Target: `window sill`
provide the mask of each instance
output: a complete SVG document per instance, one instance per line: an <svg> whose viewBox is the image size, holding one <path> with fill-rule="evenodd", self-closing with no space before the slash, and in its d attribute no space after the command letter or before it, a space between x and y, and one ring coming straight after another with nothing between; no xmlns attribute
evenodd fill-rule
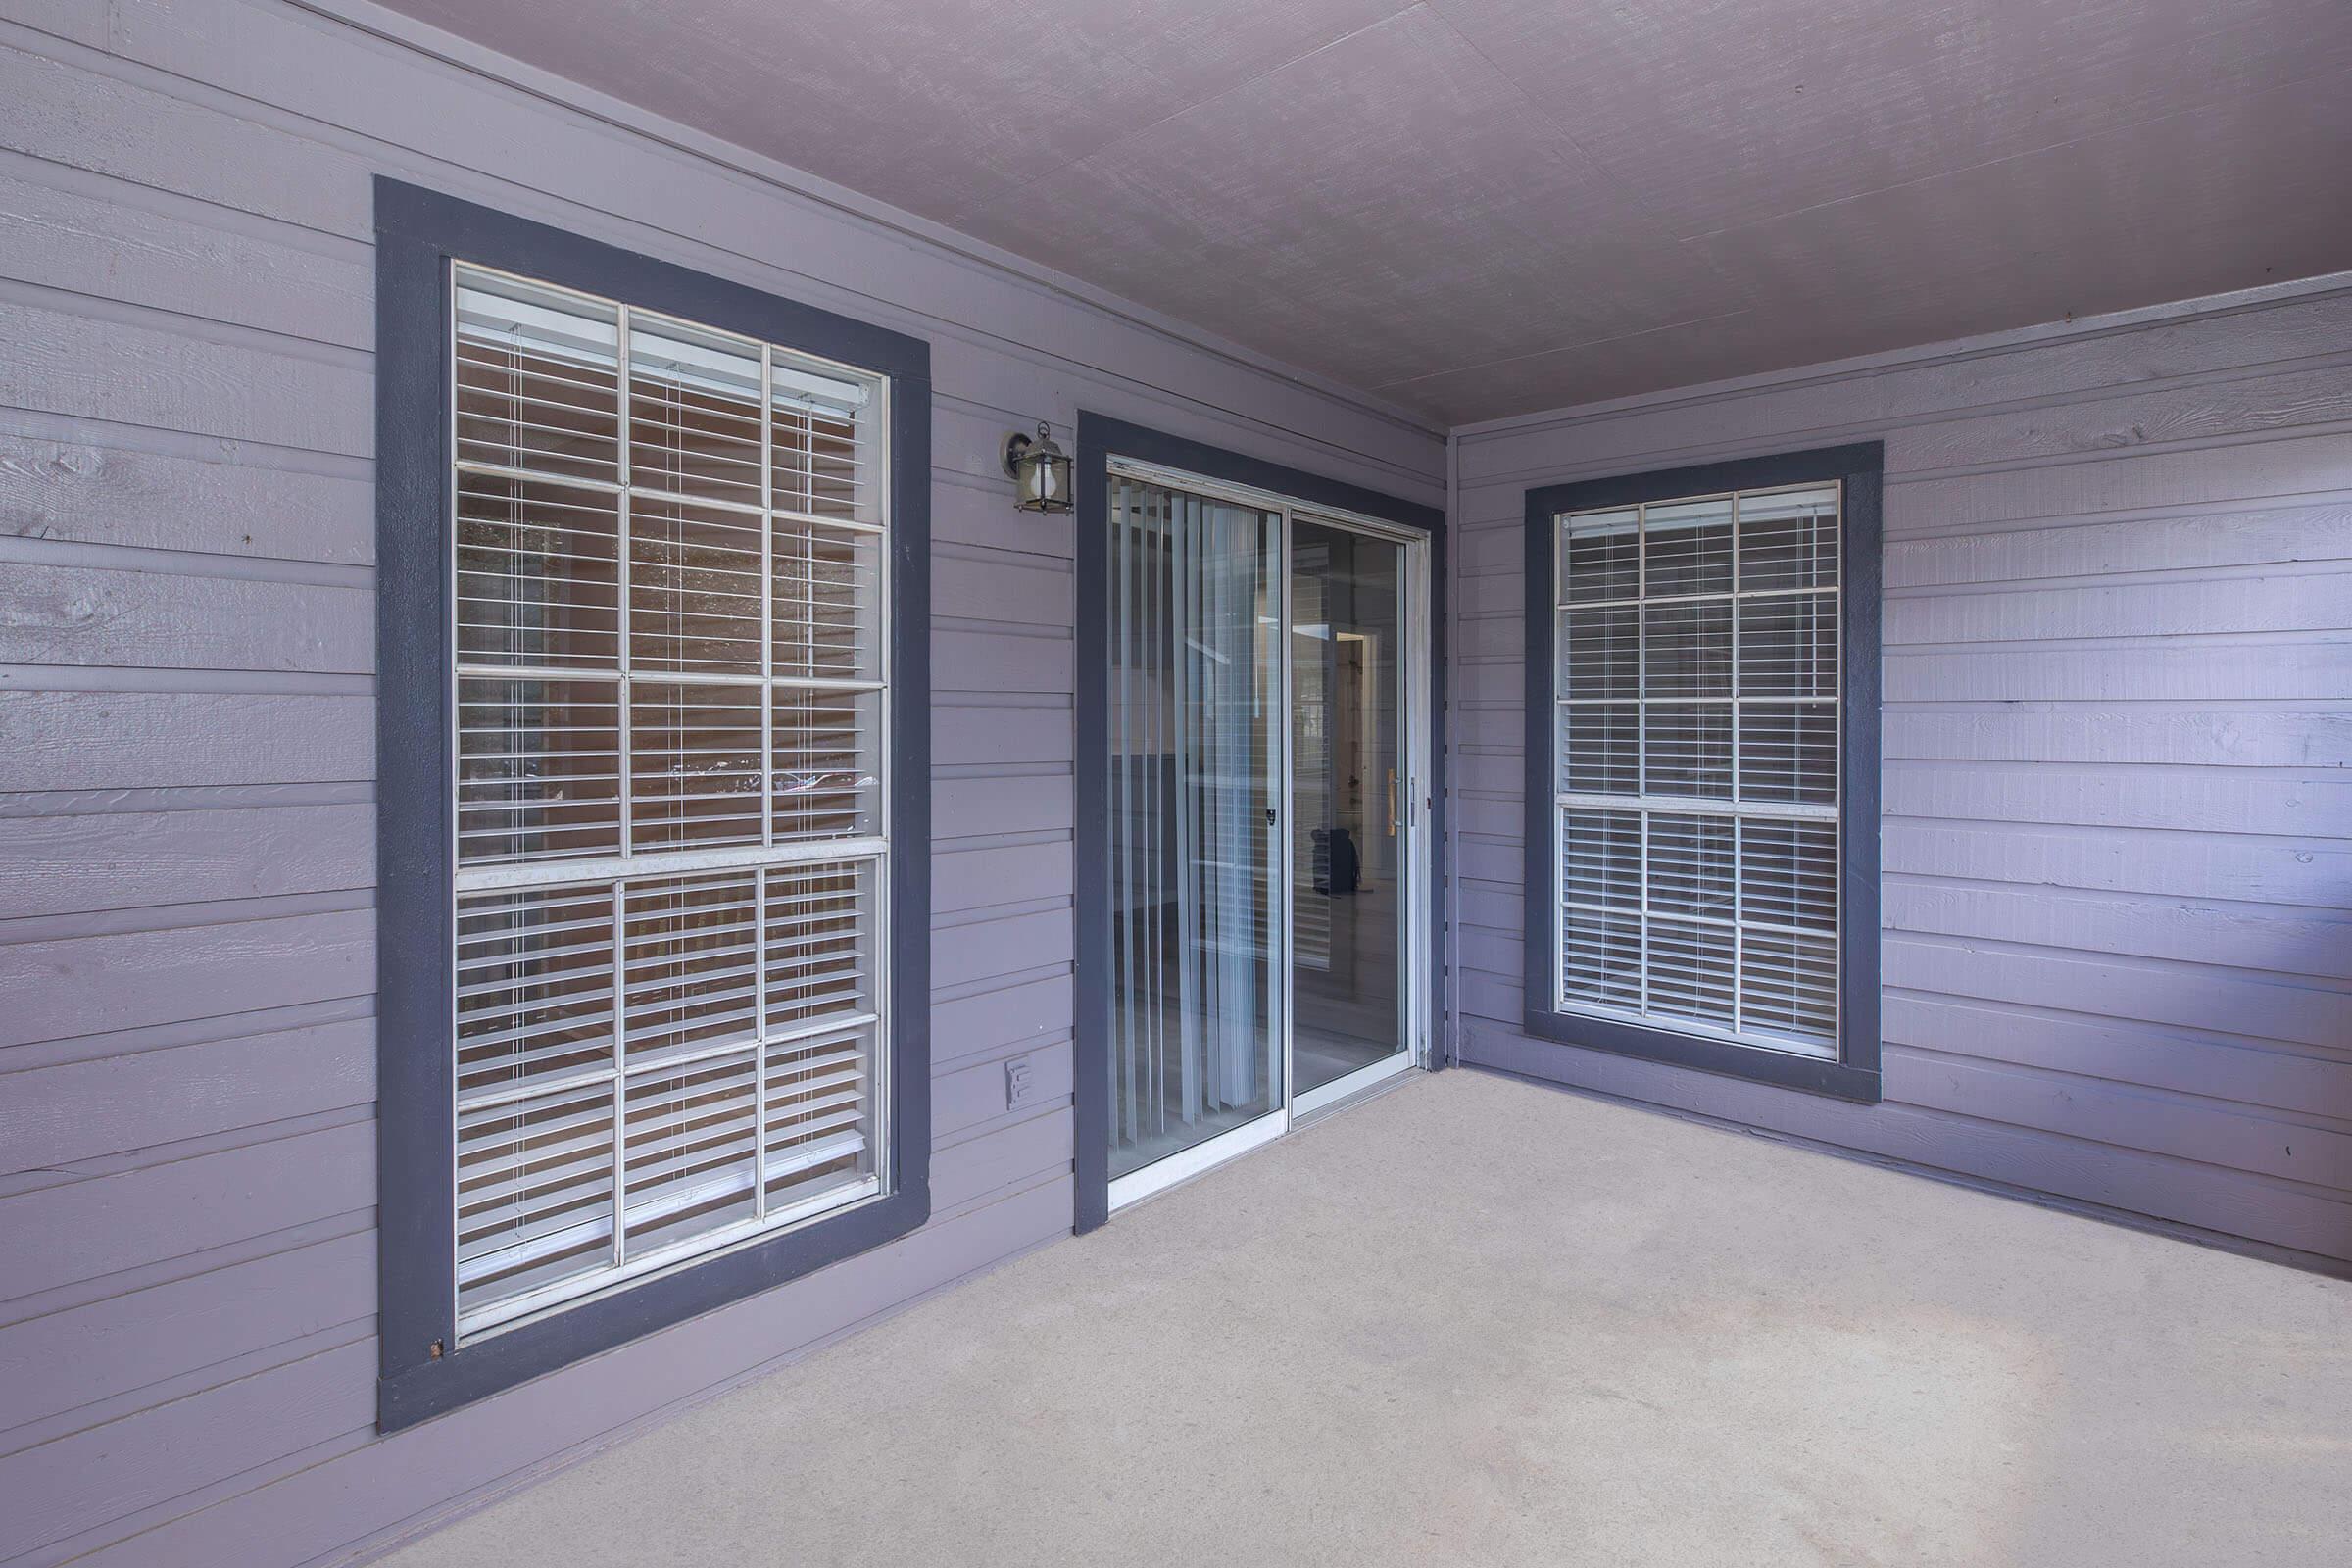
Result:
<svg viewBox="0 0 2352 1568"><path fill-rule="evenodd" d="M1715 1040L1657 1027L1530 1008L1522 1016L1523 1031L1534 1038L1846 1101L1863 1104L1877 1104L1882 1099L1880 1071L1843 1062Z"/></svg>
<svg viewBox="0 0 2352 1568"><path fill-rule="evenodd" d="M693 1261L476 1339L379 1381L379 1432L390 1433L567 1366L660 1329L745 1299L911 1234L926 1223L931 1209L927 1185L886 1195L796 1228Z"/></svg>

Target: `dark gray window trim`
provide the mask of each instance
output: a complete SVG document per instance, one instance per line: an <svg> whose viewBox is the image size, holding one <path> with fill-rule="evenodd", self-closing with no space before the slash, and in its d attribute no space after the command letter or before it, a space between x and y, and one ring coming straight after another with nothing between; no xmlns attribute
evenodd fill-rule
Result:
<svg viewBox="0 0 2352 1568"><path fill-rule="evenodd" d="M1436 699L1430 737L1431 930L1433 947L1444 950L1446 709L1445 692L1446 518L1444 510L1081 410L1077 420L1075 868L1074 1229L1082 1234L1102 1225L1108 1213L1110 1109L1109 867L1107 459L1113 454L1398 524L1427 534L1431 544L1431 690ZM1444 1035L1445 965L1440 963L1430 992L1432 1067L1443 1065L1450 1048Z"/></svg>
<svg viewBox="0 0 2352 1568"><path fill-rule="evenodd" d="M1872 442L1531 489L1526 494L1525 937L1523 1028L1530 1036L1871 1104L1880 1100L1880 793L1882 443ZM1841 551L1841 899L1839 1057L1834 1062L1695 1037L1667 1029L1555 1012L1544 1004L1557 926L1549 812L1554 792L1551 682L1556 633L1552 609L1553 518L1559 514L1699 494L1833 479L1844 482Z"/></svg>
<svg viewBox="0 0 2352 1568"><path fill-rule="evenodd" d="M929 603L930 368L927 342L381 176L375 182L377 248L378 896L379 1429L393 1431L906 1235L929 1218ZM463 1346L455 1335L453 1175L449 680L452 639L446 570L448 270L456 258L652 308L881 372L891 377L893 782L891 1193L874 1201Z"/></svg>

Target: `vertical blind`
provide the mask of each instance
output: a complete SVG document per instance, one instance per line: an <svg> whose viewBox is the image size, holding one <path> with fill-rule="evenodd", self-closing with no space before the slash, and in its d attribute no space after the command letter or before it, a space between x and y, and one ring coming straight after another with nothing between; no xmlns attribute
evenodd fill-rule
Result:
<svg viewBox="0 0 2352 1568"><path fill-rule="evenodd" d="M455 910L456 1254L460 1336L481 1332L882 1192L887 808L885 379L618 303L460 265L454 271Z"/></svg>
<svg viewBox="0 0 2352 1568"><path fill-rule="evenodd" d="M1271 1109L1280 1095L1273 1047L1270 922L1273 906L1270 763L1277 684L1275 514L1114 476L1109 520L1111 1016L1112 1174L1121 1175Z"/></svg>
<svg viewBox="0 0 2352 1568"><path fill-rule="evenodd" d="M1555 1005L1565 1011L1632 1017L1670 1028L1827 1058L1837 1055L1839 796L1839 486L1832 484L1718 495L1563 514L1555 518L1555 743L1559 916Z"/></svg>

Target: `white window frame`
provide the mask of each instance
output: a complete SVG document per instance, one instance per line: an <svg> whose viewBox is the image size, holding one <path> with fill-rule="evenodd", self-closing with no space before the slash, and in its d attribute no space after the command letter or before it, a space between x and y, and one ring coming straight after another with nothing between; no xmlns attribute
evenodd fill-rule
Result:
<svg viewBox="0 0 2352 1568"><path fill-rule="evenodd" d="M616 501L617 652L613 670L461 662L454 639L448 653L450 930L468 896L490 891L604 887L614 897L613 1061L608 1067L564 1078L564 1087L611 1081L613 1145L610 1268L533 1288L466 1312L459 1303L465 1264L453 1271L451 1307L461 1345L606 1297L654 1274L691 1265L888 1195L892 1190L892 809L896 761L889 660L897 608L889 543L892 519L891 377L760 339L760 505L659 489L632 482L631 303L473 262L452 261L450 298L468 274L568 295L616 312L617 482L458 457L458 311L447 312L448 516L457 516L459 479L468 474L595 491ZM735 869L754 872L756 952L763 952L768 867L834 864L870 866L873 1009L866 1013L834 1015L771 1036L766 1026L764 970L752 987L760 1007L753 1038L663 1059L656 1071L668 1072L748 1051L756 1111L752 1216L633 1256L629 1251L626 982L622 963L626 888L633 881ZM772 701L760 703L762 844L680 851L633 851L631 669L630 512L635 500L674 502L761 518L761 675L676 671L649 677L665 683L875 694L876 833L849 839L773 842L775 715ZM619 853L612 856L466 863L459 835L461 685L466 679L611 682L615 690ZM873 1174L768 1211L766 1052L793 1039L855 1027L872 1029L868 1088ZM868 534L876 539L878 676L871 679L818 679L773 673L775 520ZM773 505L773 421L778 366L861 383L869 389L871 449L858 455L879 489L873 521L833 516ZM462 1109L498 1101L497 1091L467 1099L453 1083L450 1107L453 1192L465 1147L458 1123ZM444 554L449 603L459 607L457 530L452 526ZM516 1101L558 1091L552 1085L531 1084L507 1093ZM452 985L451 1040L458 1039L457 987Z"/></svg>
<svg viewBox="0 0 2352 1568"><path fill-rule="evenodd" d="M1615 507L1556 513L1551 519L1552 561L1550 576L1553 616L1622 609L1632 612L1637 637L1637 671L1633 695L1578 698L1567 695L1556 645L1551 663L1553 812L1550 852L1558 909L1622 918L1626 909L1570 898L1564 861L1566 817L1572 809L1634 813L1642 826L1633 917L1642 928L1642 1006L1622 1007L1570 994L1558 943L1551 973L1553 1010L1628 1021L1754 1048L1836 1059L1844 903L1833 873L1834 918L1826 936L1831 952L1832 1023L1826 1040L1811 1041L1764 1030L1728 1027L1650 1005L1651 824L1657 815L1727 817L1735 824L1730 880L1736 911L1729 921L1678 911L1664 918L1730 931L1733 961L1731 992L1735 1019L1746 1005L1743 933L1753 930L1822 941L1822 929L1757 924L1737 911L1745 887L1739 827L1749 819L1827 823L1836 831L1831 863L1834 868L1843 850L1842 745L1844 638L1839 636L1829 697L1799 700L1783 694L1740 693L1740 603L1761 600L1826 599L1842 611L1842 551L1833 548L1831 580L1806 587L1740 588L1740 503L1752 498L1819 491L1824 481L1672 496ZM1828 804L1741 799L1740 790L1743 708L1789 705L1802 701L1832 713L1832 779L1839 798ZM1730 666L1726 698L1657 696L1650 690L1645 612L1650 606L1730 605ZM1726 703L1731 718L1729 797L1647 793L1650 704L1709 706ZM1653 595L1649 593L1648 515L1652 508L1728 502L1730 591ZM1573 708L1620 706L1634 705L1636 790L1630 793L1572 791L1555 786L1565 776L1567 714ZM1630 511L1635 514L1636 592L1629 598L1570 600L1563 541L1575 518ZM1842 543L1846 507L1842 482L1825 482L1838 493L1837 537Z"/></svg>

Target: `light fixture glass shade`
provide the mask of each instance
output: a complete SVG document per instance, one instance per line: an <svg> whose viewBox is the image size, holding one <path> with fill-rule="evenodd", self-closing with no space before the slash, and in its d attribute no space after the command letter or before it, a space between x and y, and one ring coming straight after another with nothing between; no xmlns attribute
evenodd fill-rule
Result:
<svg viewBox="0 0 2352 1568"><path fill-rule="evenodd" d="M1041 421L1035 438L1017 433L1007 439L1004 466L1016 484L1016 509L1033 513L1063 514L1072 511L1072 459L1052 439L1048 425Z"/></svg>

